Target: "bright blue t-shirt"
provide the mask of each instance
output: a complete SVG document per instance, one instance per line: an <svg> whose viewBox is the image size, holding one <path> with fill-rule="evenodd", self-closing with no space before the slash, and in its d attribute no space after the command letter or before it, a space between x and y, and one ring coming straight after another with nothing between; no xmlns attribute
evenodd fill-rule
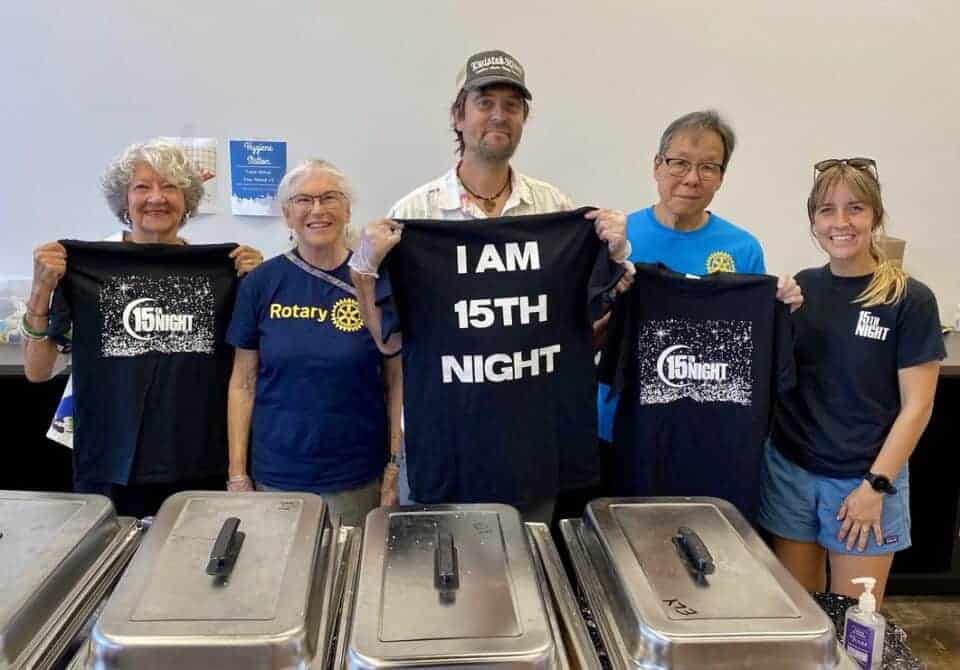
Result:
<svg viewBox="0 0 960 670"><path fill-rule="evenodd" d="M632 247L631 261L638 263L662 263L674 271L687 274L704 275L719 271L755 274L765 273L763 253L760 244L754 236L745 230L710 212L706 224L693 231L685 232L666 227L656 219L653 206L630 214L627 223L627 235Z"/></svg>
<svg viewBox="0 0 960 670"><path fill-rule="evenodd" d="M687 274L704 275L719 271L753 274L764 274L765 270L762 248L756 238L745 230L710 212L706 224L693 231L679 231L665 226L656 219L653 206L631 213L627 221L627 236L633 249L629 260L636 263L662 263L674 271ZM607 385L600 383L598 393L598 430L600 438L612 443L614 416L617 404L617 396L609 397L611 391Z"/></svg>
<svg viewBox="0 0 960 670"><path fill-rule="evenodd" d="M299 257L292 259L282 255L263 263L241 282L227 340L237 348L259 350L259 359L250 443L253 479L270 487L319 493L342 491L365 484L381 474L388 454L387 418L381 369L382 357L360 317L357 301L349 292L310 273L316 271ZM349 271L346 262L328 273L350 285Z"/></svg>

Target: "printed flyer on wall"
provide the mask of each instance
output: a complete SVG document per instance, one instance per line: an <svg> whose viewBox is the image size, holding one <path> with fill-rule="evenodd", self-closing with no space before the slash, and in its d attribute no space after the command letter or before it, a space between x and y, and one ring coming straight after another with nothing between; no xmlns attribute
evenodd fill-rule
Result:
<svg viewBox="0 0 960 670"><path fill-rule="evenodd" d="M281 212L276 196L278 186L286 171L286 141L230 140L231 190L232 213L236 215L257 216L279 216Z"/></svg>
<svg viewBox="0 0 960 670"><path fill-rule="evenodd" d="M180 147L188 159L192 161L203 182L204 193L199 204L197 212L201 214L216 213L218 209L217 196L217 142L215 138L188 137L161 137L160 139Z"/></svg>

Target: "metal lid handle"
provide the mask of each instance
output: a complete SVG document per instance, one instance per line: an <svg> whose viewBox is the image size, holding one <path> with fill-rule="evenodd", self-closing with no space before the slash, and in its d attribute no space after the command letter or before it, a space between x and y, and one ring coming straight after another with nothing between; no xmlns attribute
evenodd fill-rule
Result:
<svg viewBox="0 0 960 670"><path fill-rule="evenodd" d="M237 531L241 520L235 517L230 517L223 524L212 549L206 569L206 574L224 579L228 578L234 567L245 537L244 533Z"/></svg>
<svg viewBox="0 0 960 670"><path fill-rule="evenodd" d="M435 588L442 591L451 591L459 588L460 583L457 551L453 539L452 533L444 531L438 533L436 546L434 554L434 566Z"/></svg>
<svg viewBox="0 0 960 670"><path fill-rule="evenodd" d="M692 572L701 578L715 572L715 566L712 556L704 543L697 533L688 527L679 527L673 541L681 558Z"/></svg>

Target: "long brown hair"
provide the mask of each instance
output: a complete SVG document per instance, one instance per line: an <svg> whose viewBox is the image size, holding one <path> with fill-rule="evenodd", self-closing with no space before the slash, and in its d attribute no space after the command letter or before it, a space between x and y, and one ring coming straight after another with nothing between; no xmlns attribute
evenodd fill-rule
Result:
<svg viewBox="0 0 960 670"><path fill-rule="evenodd" d="M808 218L812 227L817 208L822 204L837 184L844 183L857 199L873 209L874 215L869 251L876 264L871 281L864 290L854 301L866 307L895 304L901 300L906 290L908 275L899 267L891 262L887 256L883 246L885 235L885 223L887 219L882 201L880 185L874 173L867 169L856 168L842 162L819 173L816 177L807 202Z"/></svg>

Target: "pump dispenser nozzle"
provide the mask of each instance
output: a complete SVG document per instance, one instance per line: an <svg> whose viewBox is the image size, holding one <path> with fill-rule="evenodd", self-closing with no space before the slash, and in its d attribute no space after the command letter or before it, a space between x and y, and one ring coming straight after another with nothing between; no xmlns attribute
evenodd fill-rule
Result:
<svg viewBox="0 0 960 670"><path fill-rule="evenodd" d="M859 607L863 612L876 612L876 600L872 591L876 584L876 579L872 577L859 577L851 580L853 584L863 585L864 591L859 598Z"/></svg>

